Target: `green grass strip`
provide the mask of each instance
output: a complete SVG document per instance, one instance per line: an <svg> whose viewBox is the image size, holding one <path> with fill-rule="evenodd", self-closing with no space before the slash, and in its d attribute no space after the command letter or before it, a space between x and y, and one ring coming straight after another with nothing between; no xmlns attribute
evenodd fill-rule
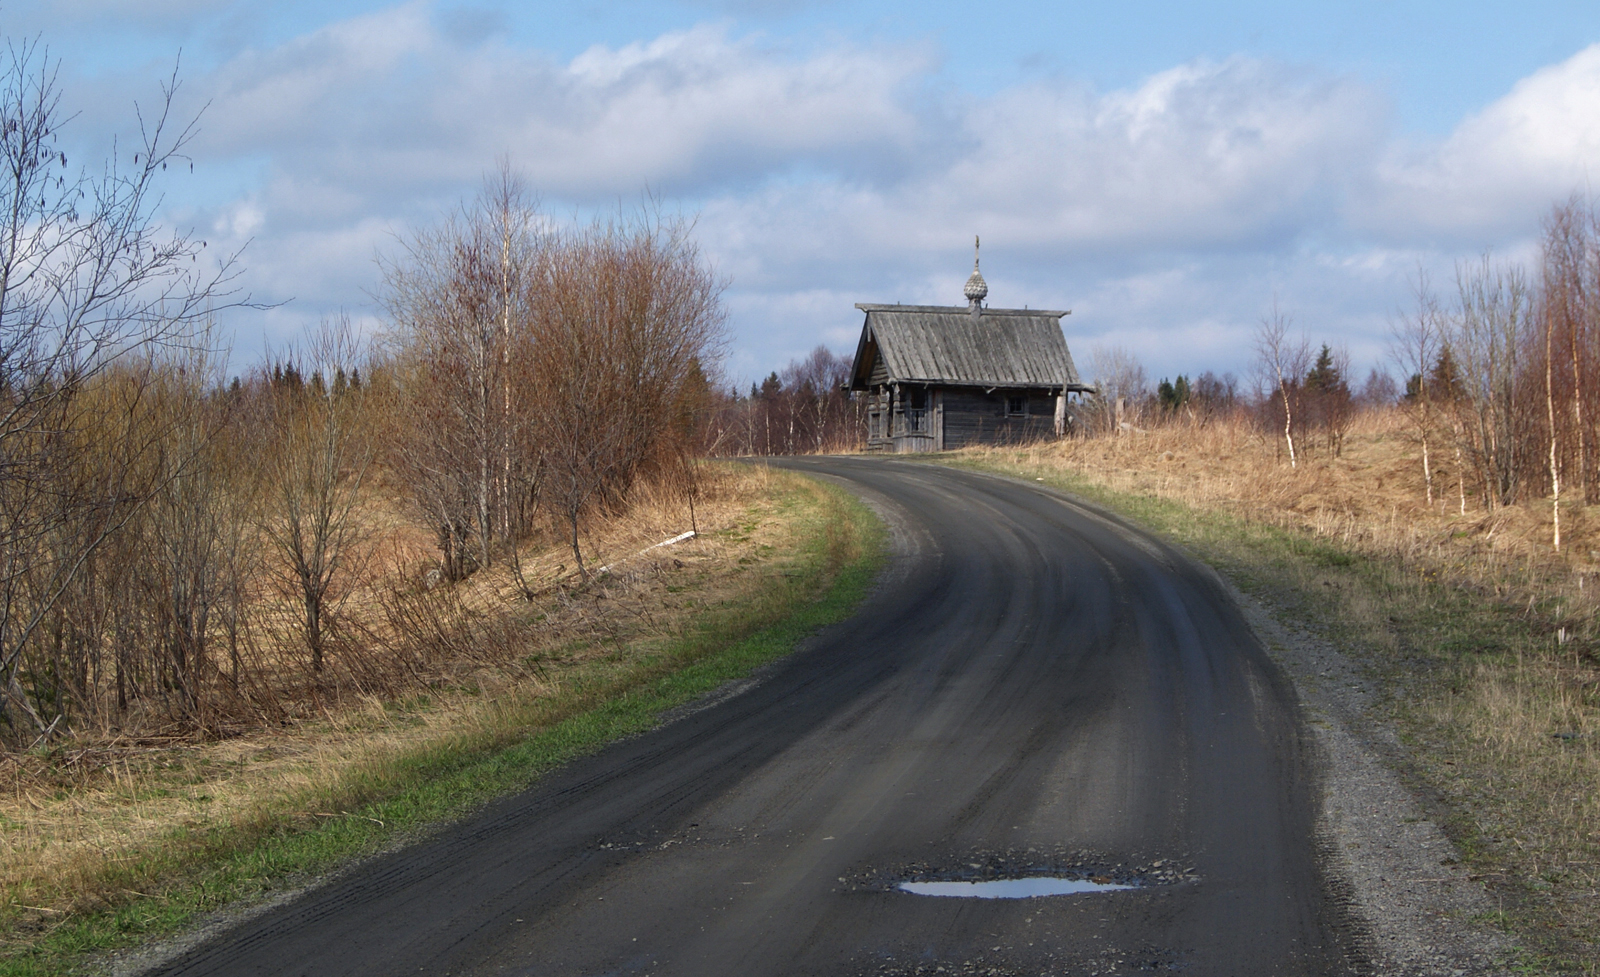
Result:
<svg viewBox="0 0 1600 977"><path fill-rule="evenodd" d="M792 651L799 641L823 626L846 619L868 591L884 559L887 535L882 523L855 498L832 486L816 485L816 494L792 487L784 491L783 506L801 507L797 558L769 580L755 600L709 610L696 629L632 666L593 670L565 683L556 697L508 703L494 730L440 743L354 771L331 794L296 799L296 809L340 812L313 826L297 827L280 816L193 832L177 830L153 849L107 872L104 889L149 892L113 907L69 919L38 935L9 931L0 976L43 977L80 971L101 954L176 933L203 914L293 886L422 829L463 816L493 798L522 790L556 767L656 725L663 714Z"/></svg>

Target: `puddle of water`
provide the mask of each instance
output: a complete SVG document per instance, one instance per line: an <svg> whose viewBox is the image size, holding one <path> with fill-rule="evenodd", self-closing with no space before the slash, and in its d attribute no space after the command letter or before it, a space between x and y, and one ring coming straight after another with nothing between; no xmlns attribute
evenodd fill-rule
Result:
<svg viewBox="0 0 1600 977"><path fill-rule="evenodd" d="M1047 877L970 882L966 881L903 882L898 885L899 890L919 895L995 899L1017 899L1069 894L1109 892L1133 889L1137 886L1115 883L1100 883L1088 880Z"/></svg>

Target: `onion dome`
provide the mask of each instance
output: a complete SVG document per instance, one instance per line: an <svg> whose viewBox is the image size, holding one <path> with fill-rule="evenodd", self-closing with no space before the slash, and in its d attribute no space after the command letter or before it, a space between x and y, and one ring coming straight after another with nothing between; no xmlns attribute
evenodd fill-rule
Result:
<svg viewBox="0 0 1600 977"><path fill-rule="evenodd" d="M975 311L988 293L987 284L979 269L978 250L979 240L975 236L975 247L974 268L963 289L963 294L967 298L970 309Z"/></svg>

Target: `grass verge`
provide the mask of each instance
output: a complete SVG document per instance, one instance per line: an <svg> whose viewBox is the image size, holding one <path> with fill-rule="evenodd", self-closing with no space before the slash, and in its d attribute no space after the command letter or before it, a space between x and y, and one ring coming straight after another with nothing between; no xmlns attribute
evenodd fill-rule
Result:
<svg viewBox="0 0 1600 977"><path fill-rule="evenodd" d="M655 725L663 713L789 652L816 628L845 619L870 587L884 556L885 530L866 508L842 490L792 476L775 476L781 507L793 518L798 550L765 571L765 578L743 599L705 608L690 629L635 656L623 650L565 673L555 695L505 695L474 728L350 768L332 785L293 796L225 824L173 830L154 844L107 859L94 881L101 907L40 918L29 906L12 906L4 920L0 976L72 974L92 965L98 955L176 933L206 913L294 886L433 825L463 816L492 798L523 789L555 767Z"/></svg>
<svg viewBox="0 0 1600 977"><path fill-rule="evenodd" d="M1315 633L1350 654L1382 691L1372 719L1393 727L1408 750L1401 773L1435 805L1443 828L1461 852L1466 867L1499 908L1486 922L1511 934L1520 947L1517 968L1528 973L1600 973L1600 766L1600 667L1592 641L1569 634L1570 616L1558 588L1531 599L1525 586L1511 599L1464 575L1368 551L1335 535L1258 520L1224 509L1106 485L1093 470L1068 469L1034 452L997 450L936 457L936 462L1042 482L1114 511L1182 545L1264 603L1287 627Z"/></svg>

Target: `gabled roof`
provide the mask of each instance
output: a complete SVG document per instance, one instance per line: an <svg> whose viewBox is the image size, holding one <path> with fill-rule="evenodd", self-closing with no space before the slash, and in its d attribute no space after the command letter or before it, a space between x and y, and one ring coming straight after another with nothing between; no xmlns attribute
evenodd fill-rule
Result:
<svg viewBox="0 0 1600 977"><path fill-rule="evenodd" d="M880 360L890 382L919 382L999 388L1044 387L1071 390L1088 390L1081 382L1061 330L1060 318L1070 312L981 308L976 316L964 307L857 304L867 314L854 363L851 389L867 389L876 364Z"/></svg>

